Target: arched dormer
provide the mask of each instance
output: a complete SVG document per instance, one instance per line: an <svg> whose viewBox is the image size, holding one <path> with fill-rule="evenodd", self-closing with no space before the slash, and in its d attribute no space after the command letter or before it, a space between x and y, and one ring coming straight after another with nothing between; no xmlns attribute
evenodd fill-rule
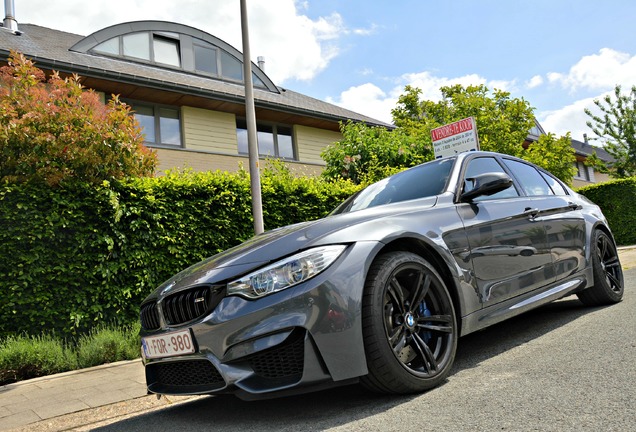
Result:
<svg viewBox="0 0 636 432"><path fill-rule="evenodd" d="M243 83L243 70L242 53L217 37L192 27L176 23L161 21L137 21L114 25L95 32L73 45L69 50L91 55L111 57L173 70L182 70L189 73L229 82ZM278 89L262 70L252 63L253 86L279 94Z"/></svg>

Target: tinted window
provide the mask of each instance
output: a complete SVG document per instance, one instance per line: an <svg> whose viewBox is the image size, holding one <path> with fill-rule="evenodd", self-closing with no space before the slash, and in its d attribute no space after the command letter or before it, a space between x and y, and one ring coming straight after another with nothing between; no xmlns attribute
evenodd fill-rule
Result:
<svg viewBox="0 0 636 432"><path fill-rule="evenodd" d="M549 175L543 172L540 172L544 179L547 181L555 195L568 195L567 191L565 189L556 179Z"/></svg>
<svg viewBox="0 0 636 432"><path fill-rule="evenodd" d="M212 48L198 45L194 45L195 69L199 71L206 72L212 74L217 74L217 65L216 50Z"/></svg>
<svg viewBox="0 0 636 432"><path fill-rule="evenodd" d="M553 195L554 194L546 181L536 168L524 163L507 159L504 159L504 162L513 173L520 183L522 188L526 194L530 196Z"/></svg>
<svg viewBox="0 0 636 432"><path fill-rule="evenodd" d="M451 158L432 162L412 168L382 180L369 186L351 197L335 210L332 214L351 212L381 205L437 195L443 192L455 159Z"/></svg>
<svg viewBox="0 0 636 432"><path fill-rule="evenodd" d="M469 162L464 177L464 192L467 192L473 189L474 185L473 178L479 175L489 173L506 173L505 171L496 159L491 157L474 158ZM513 197L518 197L519 195L514 186L510 187L493 195L476 197L473 201L478 201L498 199Z"/></svg>

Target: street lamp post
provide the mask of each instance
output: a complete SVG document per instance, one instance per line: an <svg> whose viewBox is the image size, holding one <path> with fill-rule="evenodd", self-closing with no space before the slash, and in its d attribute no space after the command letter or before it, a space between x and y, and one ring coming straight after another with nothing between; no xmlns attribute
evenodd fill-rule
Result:
<svg viewBox="0 0 636 432"><path fill-rule="evenodd" d="M254 228L255 234L261 234L264 230L260 179L259 164L259 156L257 143L256 120L254 101L252 75L247 13L246 0L240 0L243 53L243 69L245 94L246 117L248 137L249 170L251 183L252 211L254 222Z"/></svg>

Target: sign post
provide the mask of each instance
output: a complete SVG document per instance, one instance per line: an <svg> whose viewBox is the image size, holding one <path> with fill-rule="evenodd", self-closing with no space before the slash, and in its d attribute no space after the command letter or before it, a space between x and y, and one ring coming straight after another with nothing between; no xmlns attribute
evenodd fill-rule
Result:
<svg viewBox="0 0 636 432"><path fill-rule="evenodd" d="M431 130L431 134L435 158L440 158L449 156L468 151L475 151L479 150L479 144L476 125L475 121L473 117L469 117L440 127L435 129Z"/></svg>

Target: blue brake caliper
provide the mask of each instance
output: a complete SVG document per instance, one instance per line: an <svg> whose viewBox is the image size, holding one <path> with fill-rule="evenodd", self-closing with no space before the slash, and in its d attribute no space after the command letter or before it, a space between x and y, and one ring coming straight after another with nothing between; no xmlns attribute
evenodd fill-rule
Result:
<svg viewBox="0 0 636 432"><path fill-rule="evenodd" d="M422 317L429 317L432 315L431 311L427 308L426 301L422 301L419 306L419 316ZM431 338L431 332L429 331L419 332L420 337L422 338L425 343L428 343ZM427 322L427 324L431 324L429 323Z"/></svg>

